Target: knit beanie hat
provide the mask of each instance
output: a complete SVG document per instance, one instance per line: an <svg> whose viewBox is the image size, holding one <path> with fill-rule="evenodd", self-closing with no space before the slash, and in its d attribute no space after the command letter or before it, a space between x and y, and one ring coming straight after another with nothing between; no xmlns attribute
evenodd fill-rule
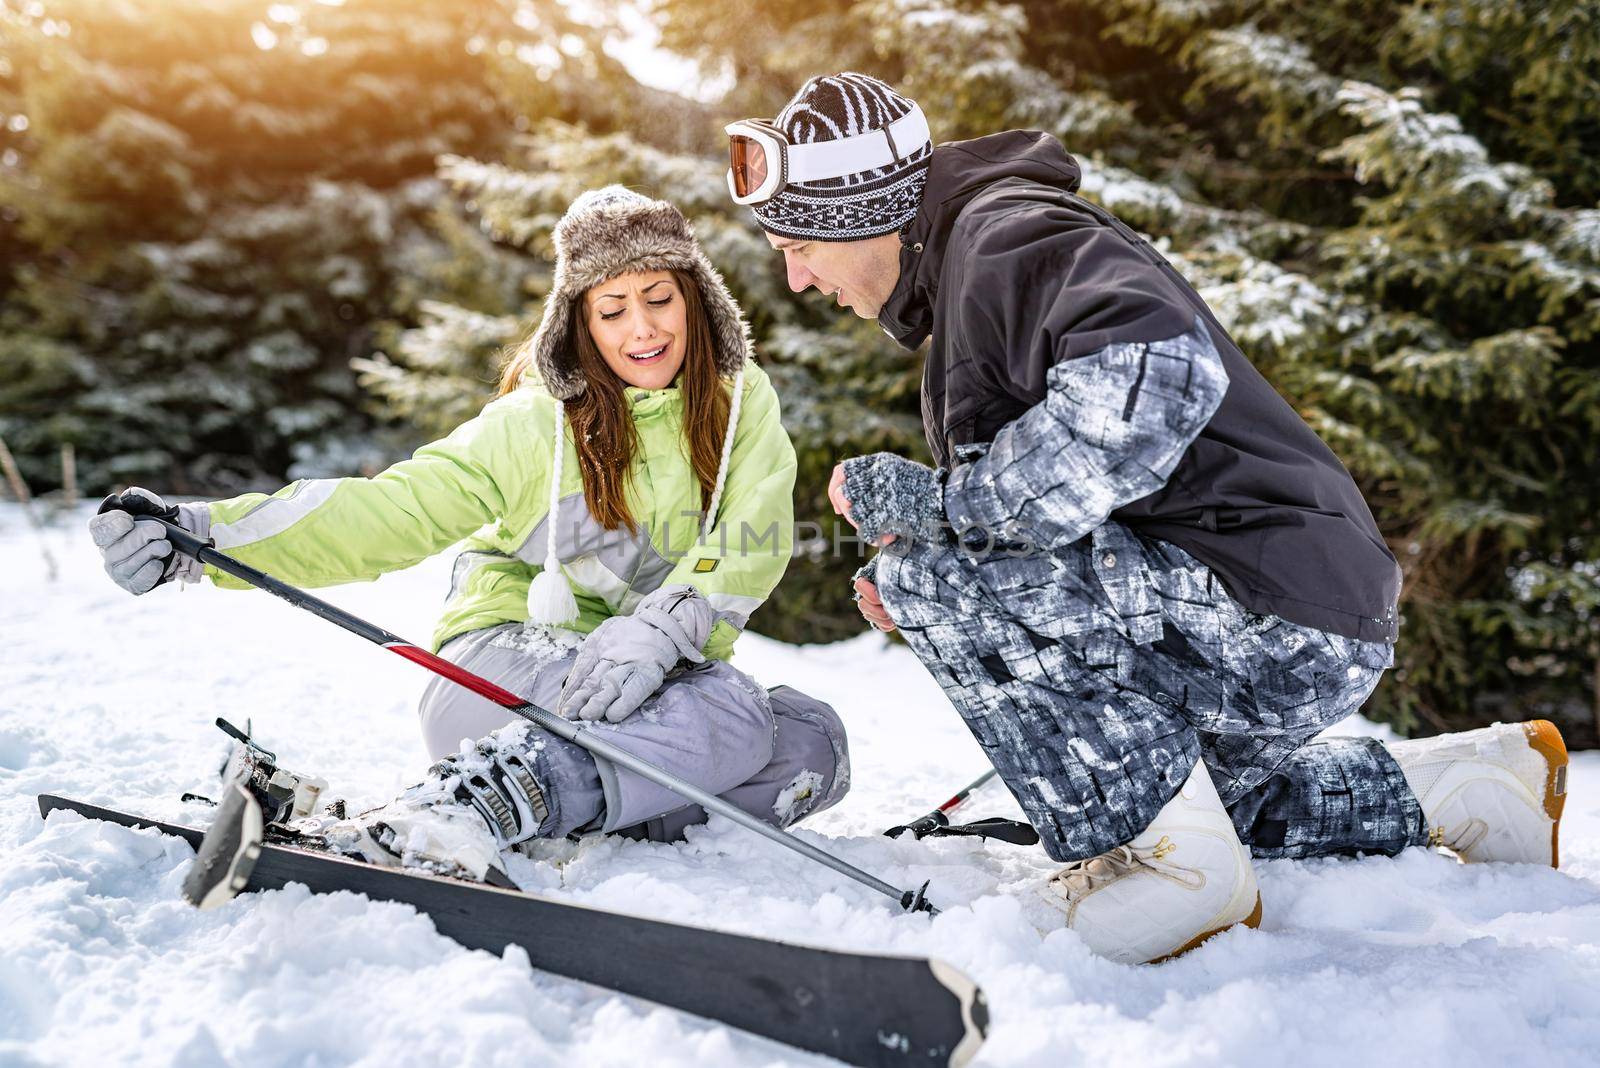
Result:
<svg viewBox="0 0 1600 1068"><path fill-rule="evenodd" d="M766 231L782 237L849 242L897 231L911 221L919 209L933 146L930 138L919 144L893 146L903 156L891 165L839 177L789 185L771 200L752 207L758 222ZM913 103L877 78L852 71L809 79L772 122L792 144L813 144L884 129L912 110Z"/></svg>
<svg viewBox="0 0 1600 1068"><path fill-rule="evenodd" d="M752 355L748 326L723 280L702 251L684 215L671 203L646 197L618 184L586 192L575 199L552 232L557 257L552 288L545 302L541 321L531 341L534 367L556 403L547 544L543 569L534 579L529 594L530 622L553 624L565 623L577 617L577 604L555 553L565 437L564 401L578 397L588 388L574 346L573 331L586 328L580 304L587 289L626 273L677 269L689 275L698 286L713 340L713 356L720 376L732 379L730 412L722 446L721 461L702 529L702 538L714 527L741 408L745 363Z"/></svg>

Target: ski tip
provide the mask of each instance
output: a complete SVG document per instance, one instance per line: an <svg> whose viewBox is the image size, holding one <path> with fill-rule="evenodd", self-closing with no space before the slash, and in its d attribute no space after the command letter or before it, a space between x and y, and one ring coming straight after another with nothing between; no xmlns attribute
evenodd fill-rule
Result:
<svg viewBox="0 0 1600 1068"><path fill-rule="evenodd" d="M955 996L959 1002L964 1030L963 1036L951 1051L947 1064L949 1068L962 1068L970 1062L984 1042L989 1026L989 1013L986 999L981 987L959 970L940 959L930 958L927 963L935 979Z"/></svg>
<svg viewBox="0 0 1600 1068"><path fill-rule="evenodd" d="M245 889L260 853L264 835L263 819L259 804L240 782L234 781L225 790L212 825L206 832L183 886L183 895L189 903L203 910L217 907L230 901Z"/></svg>

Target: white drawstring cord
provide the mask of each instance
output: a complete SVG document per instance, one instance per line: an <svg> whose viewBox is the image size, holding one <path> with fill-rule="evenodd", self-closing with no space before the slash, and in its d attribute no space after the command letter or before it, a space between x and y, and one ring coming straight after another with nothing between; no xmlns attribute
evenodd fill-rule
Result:
<svg viewBox="0 0 1600 1068"><path fill-rule="evenodd" d="M547 550L543 566L549 571L559 567L556 549L557 540L556 536L564 458L564 403L558 399L555 408L553 446L553 458L548 515L550 524L547 540Z"/></svg>
<svg viewBox="0 0 1600 1068"><path fill-rule="evenodd" d="M718 472L710 502L702 526L701 537L703 542L714 525L725 483L742 403L744 368L741 364L734 379L730 409L720 459Z"/></svg>
<svg viewBox="0 0 1600 1068"><path fill-rule="evenodd" d="M530 584L528 604L531 622L546 624L562 624L578 618L578 607L570 586L563 573L557 555L557 529L563 470L565 429L564 404L558 399L555 406L553 452L549 508L546 520L548 524L547 545L543 568Z"/></svg>

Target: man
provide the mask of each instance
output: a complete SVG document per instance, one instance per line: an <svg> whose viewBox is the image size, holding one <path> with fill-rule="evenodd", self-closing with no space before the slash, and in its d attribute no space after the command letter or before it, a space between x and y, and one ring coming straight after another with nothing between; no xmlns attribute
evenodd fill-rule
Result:
<svg viewBox="0 0 1600 1068"><path fill-rule="evenodd" d="M934 147L921 109L880 80L849 72L810 80L774 120L731 123L729 187L783 254L792 290L816 287L913 350L928 342L922 393L924 427L938 470L886 453L847 460L835 470L829 497L866 540L883 547L854 582L864 616L881 629L898 628L962 715L1062 868L1028 895L1048 926L1071 926L1095 952L1126 963L1161 960L1262 913L1251 857L1304 857L1447 846L1464 860L1554 863L1567 757L1557 730L1541 720L1386 746L1368 738L1311 739L1361 706L1393 659L1400 573L1348 471L1248 362L1199 296L1149 244L1108 212L1076 195L1079 166L1049 134L1017 130Z"/></svg>

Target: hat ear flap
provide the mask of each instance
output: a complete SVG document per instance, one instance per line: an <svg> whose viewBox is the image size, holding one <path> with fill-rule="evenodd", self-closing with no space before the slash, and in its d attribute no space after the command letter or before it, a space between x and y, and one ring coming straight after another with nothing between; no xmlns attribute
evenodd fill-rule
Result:
<svg viewBox="0 0 1600 1068"><path fill-rule="evenodd" d="M740 373L746 362L754 357L749 325L743 318L741 309L728 290L720 275L703 255L697 255L692 274L701 291L701 302L709 319L715 348L715 360L718 374L723 377L732 377Z"/></svg>
<svg viewBox="0 0 1600 1068"><path fill-rule="evenodd" d="M576 353L574 330L577 318L572 313L573 300L563 292L563 287L557 282L547 300L542 321L534 339L534 362L547 391L558 400L571 400L583 393L586 385L581 368L575 359L564 359L564 355Z"/></svg>

